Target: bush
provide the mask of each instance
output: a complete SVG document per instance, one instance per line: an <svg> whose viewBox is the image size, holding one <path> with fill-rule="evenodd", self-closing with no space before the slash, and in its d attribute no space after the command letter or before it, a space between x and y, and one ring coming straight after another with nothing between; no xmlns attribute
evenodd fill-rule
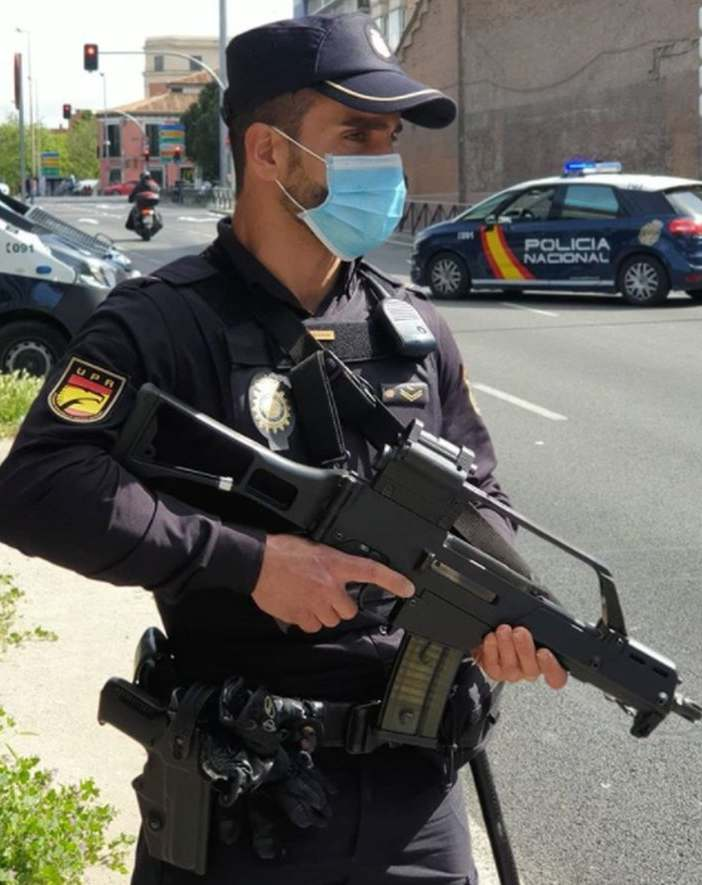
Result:
<svg viewBox="0 0 702 885"><path fill-rule="evenodd" d="M52 772L41 768L38 756L21 756L5 743L6 752L0 754L0 882L20 885L81 885L86 867L98 865L126 874L125 855L135 838L122 833L109 841L105 831L117 814L111 806L98 804L99 792L92 779L83 779L76 785L55 785ZM14 630L18 601L24 595L7 575L0 575L0 656L11 646L17 646L30 639L49 640L57 637L41 627L22 631ZM14 728L15 722L0 707L0 734Z"/></svg>
<svg viewBox="0 0 702 885"><path fill-rule="evenodd" d="M77 785L54 785L52 773L39 767L38 756L21 756L8 747L8 753L0 755L0 883L11 882L19 885L81 885L86 866L101 865L126 874L125 855L134 838L123 833L111 840L106 839L105 830L115 817L115 811L108 805L97 805L99 792L91 778L83 780ZM0 733L15 724L0 707Z"/></svg>
<svg viewBox="0 0 702 885"><path fill-rule="evenodd" d="M10 374L0 374L0 437L14 435L30 406L37 395L43 383L43 379L31 376L23 372L14 372Z"/></svg>

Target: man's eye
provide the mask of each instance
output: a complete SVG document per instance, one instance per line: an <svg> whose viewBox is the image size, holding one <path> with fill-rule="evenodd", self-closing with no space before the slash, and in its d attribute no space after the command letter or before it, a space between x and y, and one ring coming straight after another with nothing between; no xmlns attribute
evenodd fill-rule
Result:
<svg viewBox="0 0 702 885"><path fill-rule="evenodd" d="M358 130L347 133L346 138L353 141L358 142L363 142L367 140L367 133L363 131Z"/></svg>

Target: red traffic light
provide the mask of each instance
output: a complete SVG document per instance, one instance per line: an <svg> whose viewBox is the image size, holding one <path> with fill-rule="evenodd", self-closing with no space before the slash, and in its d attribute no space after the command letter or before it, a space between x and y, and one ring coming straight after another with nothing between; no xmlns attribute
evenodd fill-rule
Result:
<svg viewBox="0 0 702 885"><path fill-rule="evenodd" d="M147 164L150 158L150 149L146 147L143 151L143 157Z"/></svg>
<svg viewBox="0 0 702 885"><path fill-rule="evenodd" d="M182 158L182 149L180 145L175 145L173 153L173 158L176 163L180 162Z"/></svg>
<svg viewBox="0 0 702 885"><path fill-rule="evenodd" d="M62 109L62 115L64 120L70 120L72 112L71 104L63 104Z"/></svg>
<svg viewBox="0 0 702 885"><path fill-rule="evenodd" d="M98 62L99 56L97 44L89 43L84 45L84 69L87 71L96 71L98 68Z"/></svg>

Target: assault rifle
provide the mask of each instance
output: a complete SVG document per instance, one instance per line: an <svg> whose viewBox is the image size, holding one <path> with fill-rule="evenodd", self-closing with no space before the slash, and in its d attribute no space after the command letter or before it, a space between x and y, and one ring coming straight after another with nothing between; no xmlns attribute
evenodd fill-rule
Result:
<svg viewBox="0 0 702 885"><path fill-rule="evenodd" d="M179 480L191 488L206 487L226 496L242 496L280 518L292 531L351 554L374 558L403 574L415 584L415 596L395 603L387 620L406 631L384 699L368 706L349 742L359 753L379 742L402 743L435 748L445 705L461 659L500 623L529 628L538 647L548 647L575 679L595 686L633 715L632 735L646 738L671 712L693 722L702 718L702 707L678 693L679 677L674 663L628 636L614 580L607 566L544 530L501 502L494 500L470 482L472 453L424 431L420 421L412 422L393 445L380 451L369 481L346 469L321 469L290 461L147 383L143 385L138 394L135 406L113 453L132 473L147 481ZM477 512L486 506L593 569L596 575L601 599L601 615L596 623L585 623L574 617L530 576L527 566ZM177 419L193 423L232 454L228 476L157 461L152 444L162 409L172 410Z"/></svg>

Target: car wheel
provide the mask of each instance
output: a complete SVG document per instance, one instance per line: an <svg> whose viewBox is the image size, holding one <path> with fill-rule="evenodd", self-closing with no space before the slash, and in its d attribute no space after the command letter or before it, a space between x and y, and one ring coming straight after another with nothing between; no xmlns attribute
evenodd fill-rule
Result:
<svg viewBox="0 0 702 885"><path fill-rule="evenodd" d="M16 371L24 371L31 375L44 376L50 371L66 348L68 343L68 338L55 328L40 322L26 321L15 321L0 328L0 372L5 373Z"/></svg>
<svg viewBox="0 0 702 885"><path fill-rule="evenodd" d="M435 298L457 298L469 296L470 288L470 277L464 261L456 253L445 252L436 254L430 261L427 270L427 281Z"/></svg>
<svg viewBox="0 0 702 885"><path fill-rule="evenodd" d="M651 306L663 303L666 299L670 290L670 285L667 273L660 261L649 255L633 255L624 261L619 272L618 288L627 303L638 306Z"/></svg>
<svg viewBox="0 0 702 885"><path fill-rule="evenodd" d="M686 290L686 294L692 299L696 301L702 301L702 290Z"/></svg>

